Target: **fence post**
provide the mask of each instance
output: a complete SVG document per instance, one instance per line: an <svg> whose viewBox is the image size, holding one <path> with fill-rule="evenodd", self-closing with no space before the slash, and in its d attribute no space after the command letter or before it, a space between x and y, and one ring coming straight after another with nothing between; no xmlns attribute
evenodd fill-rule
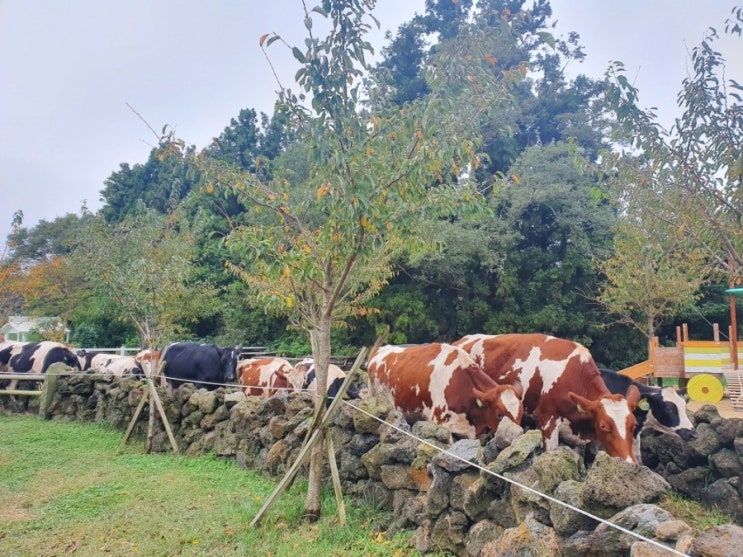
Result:
<svg viewBox="0 0 743 557"><path fill-rule="evenodd" d="M48 411L56 393L58 379L58 375L67 372L68 368L64 364L60 365L53 364L46 372L42 385L40 399L39 414L42 418L47 420L51 419L51 413Z"/></svg>

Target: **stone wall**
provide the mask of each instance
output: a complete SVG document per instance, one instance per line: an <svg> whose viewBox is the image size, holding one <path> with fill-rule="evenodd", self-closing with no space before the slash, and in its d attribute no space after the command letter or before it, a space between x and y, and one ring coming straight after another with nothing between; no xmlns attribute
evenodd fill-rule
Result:
<svg viewBox="0 0 743 557"><path fill-rule="evenodd" d="M470 556L509 555L668 555L667 551L614 529L593 517L604 519L689 555L737 555L743 539L743 481L743 419L722 420L711 405L694 415L698 436L692 444L666 434L648 434L643 440L644 468L610 458L604 453L586 453L565 447L542 455L540 434L533 430L524 432L508 421L483 445L475 439L452 443L447 429L424 421L411 427L382 399L372 398L357 402L361 411L344 404L333 420L332 434L344 493L392 510L389 528L414 530L413 543L421 552L443 551ZM303 392L264 400L221 388L211 392L184 385L169 398L161 388L160 395L181 451L190 456L213 451L221 457L234 459L237 465L280 477L294 460L305 437L313 411L311 398ZM146 387L141 380L83 375L59 376L56 390L44 412L48 419L84 420L126 429ZM697 533L656 504L672 489L732 514L736 522ZM170 443L160 421L156 420L158 431L153 441L153 451L170 451ZM133 433L144 436L148 419L146 404ZM561 505L560 500L592 516Z"/></svg>

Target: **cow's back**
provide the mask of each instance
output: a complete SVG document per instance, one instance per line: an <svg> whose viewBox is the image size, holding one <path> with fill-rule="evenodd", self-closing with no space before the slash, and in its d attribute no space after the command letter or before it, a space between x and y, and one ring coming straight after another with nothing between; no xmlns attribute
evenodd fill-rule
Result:
<svg viewBox="0 0 743 557"><path fill-rule="evenodd" d="M44 341L37 343L30 343L22 348L21 352L11 357L8 366L11 371L18 372L22 372L45 373L50 365L54 363L63 363L71 368L80 369L80 364L76 355L66 346L61 343L50 341Z"/></svg>
<svg viewBox="0 0 743 557"><path fill-rule="evenodd" d="M497 382L503 384L513 384L520 382L524 389L523 400L526 412L544 411L547 406L559 406L561 415L570 413L575 404L566 397L569 392L593 399L609 392L590 353L584 346L569 340L536 333L528 334L470 335L454 343L467 351L482 367L485 372ZM558 409L549 408L550 413Z"/></svg>
<svg viewBox="0 0 743 557"><path fill-rule="evenodd" d="M425 345L427 349L413 350L407 347L389 345L380 347L369 361L367 367L369 378L369 384L372 394L379 396L391 397L408 419L420 419L420 414L423 407L431 407L430 382L432 367L431 362L440 350L439 345Z"/></svg>
<svg viewBox="0 0 743 557"><path fill-rule="evenodd" d="M189 382L212 389L217 387L223 380L221 353L214 344L202 344L194 342L184 342L182 343L174 343L168 346L161 357L162 372L170 386L177 386L183 383Z"/></svg>
<svg viewBox="0 0 743 557"><path fill-rule="evenodd" d="M277 357L245 359L239 363L237 369L237 376L246 394L266 397L274 394L280 390L289 389L289 383L286 377L293 370L293 366L285 359Z"/></svg>

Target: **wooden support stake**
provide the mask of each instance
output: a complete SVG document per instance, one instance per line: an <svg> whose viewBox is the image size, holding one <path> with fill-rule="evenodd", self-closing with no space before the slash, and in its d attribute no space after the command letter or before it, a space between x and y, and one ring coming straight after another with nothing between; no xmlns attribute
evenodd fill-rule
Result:
<svg viewBox="0 0 743 557"><path fill-rule="evenodd" d="M351 369L347 375L336 396L325 413L318 412L311 426L308 436L295 461L249 525L252 527L256 526L277 499L280 494L291 485L303 462L309 454L311 448L322 438L321 434L339 406L342 404L343 398L349 387L353 377L366 359L367 349L363 348L358 355ZM317 415L322 415L321 420ZM318 407L324 407L324 403ZM345 519L345 507L343 511Z"/></svg>
<svg viewBox="0 0 743 557"><path fill-rule="evenodd" d="M339 473L335 457L332 435L329 431L326 434L326 439L328 451L328 458L334 490L339 516L339 521L342 526L346 524L346 512Z"/></svg>
<svg viewBox="0 0 743 557"><path fill-rule="evenodd" d="M147 400L149 395L149 390L145 390L142 395L140 399L139 403L129 423L123 439L119 447L120 452L128 441L131 434Z"/></svg>
<svg viewBox="0 0 743 557"><path fill-rule="evenodd" d="M310 451L319 439L321 430L317 428L312 434L307 442L302 448L296 460L271 494L250 524L251 527L256 526L273 504L284 489L288 487L293 480Z"/></svg>
<svg viewBox="0 0 743 557"><path fill-rule="evenodd" d="M178 446L168 419L161 402L154 383L150 377L146 377L147 388L144 392L128 426L121 444L118 450L122 450L124 445L126 444L137 421L148 399L150 400L150 414L149 419L150 423L150 427L154 427L154 421L155 409L157 409L165 429L174 452L180 454ZM145 451L149 453L151 449L151 438L149 428L148 430L148 437Z"/></svg>
<svg viewBox="0 0 743 557"><path fill-rule="evenodd" d="M167 434L174 452L180 455L178 446L163 406L152 379L148 377L147 379L150 389L151 397L154 401L159 413Z"/></svg>

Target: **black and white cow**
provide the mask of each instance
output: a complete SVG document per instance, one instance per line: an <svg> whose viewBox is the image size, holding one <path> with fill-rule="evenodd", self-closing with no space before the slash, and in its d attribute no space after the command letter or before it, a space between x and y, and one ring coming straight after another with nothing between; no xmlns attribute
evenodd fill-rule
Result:
<svg viewBox="0 0 743 557"><path fill-rule="evenodd" d="M205 388L209 390L213 390L228 383L234 383L236 379L236 369L241 347L220 347L214 344L202 344L194 342L180 342L168 345L161 356L159 367L166 381L169 393L179 386L185 383L194 383L197 388Z"/></svg>
<svg viewBox="0 0 743 557"><path fill-rule="evenodd" d="M8 364L9 371L20 373L28 372L33 373L45 373L52 363L62 363L74 369L80 370L80 364L76 354L71 351L67 346L61 343L50 341L43 341L36 343L28 343L17 353L10 357Z"/></svg>
<svg viewBox="0 0 743 557"><path fill-rule="evenodd" d="M600 368L601 377L611 393L625 393L630 385L635 385L640 392L641 398L634 411L637 425L634 432L634 451L639 462L640 454L640 435L645 428L650 428L663 432L677 435L685 441L693 441L696 437L696 431L687 414L685 401L674 387L659 387L644 385L612 370Z"/></svg>
<svg viewBox="0 0 743 557"><path fill-rule="evenodd" d="M62 363L73 369L80 370L80 365L76 355L66 345L51 341L43 341L36 343L27 343L20 350L10 356L7 367L9 372L16 373L45 373L53 363ZM14 390L18 387L19 379L14 379L9 382L7 389ZM28 406L28 398L23 405Z"/></svg>
<svg viewBox="0 0 743 557"><path fill-rule="evenodd" d="M10 358L15 355L21 352L24 347L30 343L27 342L5 341L0 344L0 371L7 371Z"/></svg>
<svg viewBox="0 0 743 557"><path fill-rule="evenodd" d="M80 363L82 371L92 371L103 374L111 374L118 377L129 376L142 376L144 373L141 363L133 356L120 355L100 352L90 352L83 350L78 350L76 354Z"/></svg>
<svg viewBox="0 0 743 557"><path fill-rule="evenodd" d="M295 369L305 374L305 380L303 389L309 391L313 396L317 396L317 385L315 365L313 358L307 357L295 364ZM342 385L346 378L346 374L339 366L330 363L328 367L327 383L328 405L337 395ZM358 387L354 385L350 385L346 392L349 398L356 399L361 398L361 393Z"/></svg>

